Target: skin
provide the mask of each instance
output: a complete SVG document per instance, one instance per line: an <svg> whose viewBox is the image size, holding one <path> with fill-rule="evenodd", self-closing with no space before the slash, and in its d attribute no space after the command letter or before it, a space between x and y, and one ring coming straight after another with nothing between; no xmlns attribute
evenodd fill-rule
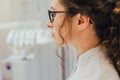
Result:
<svg viewBox="0 0 120 80"><path fill-rule="evenodd" d="M65 17L65 13L57 13L56 15L53 23L48 22L47 26L51 29L52 34L52 38L53 37L55 41L58 46L61 46L62 39L61 37L62 36L65 40L65 41L67 44L71 44L75 47L78 52L78 55L80 55L87 51L88 50L99 45L99 40L94 29L94 24L90 24L89 21L90 20L89 17L79 14L81 13L74 15L76 16L72 17L71 24L72 22L72 27L70 27L70 25L68 24L70 24ZM52 5L51 5L53 10L56 11L65 11L65 9L63 5L61 4L59 0L52 0ZM72 28L70 36L68 33L68 29L71 28ZM62 45L66 45L65 43ZM60 36L60 33L62 35Z"/></svg>

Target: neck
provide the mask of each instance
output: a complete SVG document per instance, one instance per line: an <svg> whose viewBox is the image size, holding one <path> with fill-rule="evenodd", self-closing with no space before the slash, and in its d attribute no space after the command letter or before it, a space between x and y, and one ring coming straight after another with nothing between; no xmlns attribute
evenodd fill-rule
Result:
<svg viewBox="0 0 120 80"><path fill-rule="evenodd" d="M99 41L98 36L97 38L95 32L89 33L89 31L86 35L83 33L81 33L80 38L78 36L77 39L75 39L74 43L72 43L76 49L78 53L78 57L79 56L83 54L90 49L95 47L99 45ZM82 36L82 34L83 34L83 35Z"/></svg>
<svg viewBox="0 0 120 80"><path fill-rule="evenodd" d="M85 45L85 44L81 46L82 45L76 45L75 47L78 53L78 57L79 56L83 54L90 49L95 47L99 45L100 44L95 43L97 44L88 43L88 44ZM81 42L81 44L82 44L82 43Z"/></svg>

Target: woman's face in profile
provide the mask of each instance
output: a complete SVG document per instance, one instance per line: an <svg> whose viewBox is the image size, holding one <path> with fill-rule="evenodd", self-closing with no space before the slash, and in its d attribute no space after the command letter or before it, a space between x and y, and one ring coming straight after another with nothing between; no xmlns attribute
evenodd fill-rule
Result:
<svg viewBox="0 0 120 80"><path fill-rule="evenodd" d="M53 14L54 20L55 21L51 22L49 21L47 25L51 30L52 34L51 34L55 41L58 46L60 46L63 40L62 38L64 38L64 41L67 35L66 34L68 29L66 28L68 27L66 23L65 25L65 12L62 13L55 13ZM51 10L49 11L65 11L65 9L63 5L61 4L59 0L52 0Z"/></svg>

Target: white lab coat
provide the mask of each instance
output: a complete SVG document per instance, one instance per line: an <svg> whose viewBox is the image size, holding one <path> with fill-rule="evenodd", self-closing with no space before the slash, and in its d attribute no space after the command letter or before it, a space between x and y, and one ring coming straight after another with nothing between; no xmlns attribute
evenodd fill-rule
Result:
<svg viewBox="0 0 120 80"><path fill-rule="evenodd" d="M70 76L69 76L67 80L120 80L120 79L117 72L116 71L112 64L110 64L110 62L109 58L106 57L104 51L100 49L102 48L99 46L96 47L91 49L87 51L78 58L77 64Z"/></svg>

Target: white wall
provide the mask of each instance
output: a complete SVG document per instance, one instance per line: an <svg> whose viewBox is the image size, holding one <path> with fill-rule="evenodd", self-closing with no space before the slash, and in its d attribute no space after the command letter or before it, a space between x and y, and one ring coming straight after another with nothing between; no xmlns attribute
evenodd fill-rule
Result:
<svg viewBox="0 0 120 80"><path fill-rule="evenodd" d="M11 17L10 14L11 16L10 9L10 0L0 0L0 24L2 22L6 22L10 21Z"/></svg>
<svg viewBox="0 0 120 80"><path fill-rule="evenodd" d="M13 21L18 20L19 20L21 13L23 13L21 7L22 9L21 5L22 7L21 3L22 4L21 2L24 0L0 0L0 23L4 23Z"/></svg>
<svg viewBox="0 0 120 80"><path fill-rule="evenodd" d="M4 30L4 31L0 29L0 60L4 58L9 55L8 45L6 44L6 40L8 33L9 29Z"/></svg>
<svg viewBox="0 0 120 80"><path fill-rule="evenodd" d="M18 19L22 16L20 16L22 12L21 7L21 1L23 0L9 0L10 4L9 2L10 6L10 12L11 16L10 14L11 18L11 22L12 21L20 20Z"/></svg>
<svg viewBox="0 0 120 80"><path fill-rule="evenodd" d="M5 23L13 21L29 19L30 20L38 20L40 23L40 27L46 27L46 22L48 18L48 11L47 13L50 3L51 0L0 0L0 23ZM58 58L56 56L54 51L55 49L55 48L50 46L53 44L49 44L45 46L45 45L41 47L40 45L36 48L38 52L35 60L36 63L33 62L33 66L31 63L30 65L26 70L27 73L31 73L27 76L31 76L27 78L30 78L32 80L61 80L61 75L60 64ZM8 47L8 45L6 43L6 38L8 34L10 29L4 29L0 29L0 59L2 59L9 55L10 53L11 52L7 49ZM74 54L71 53L76 53L71 49L69 53L69 50L67 55L65 52L66 58L65 66L66 72L66 73L65 77L67 78L68 77L70 72L72 71L74 63L73 59L75 58ZM33 76L32 74L31 72L33 72ZM47 48L45 47L47 46ZM1 25L0 27L1 28ZM52 52L49 52L50 51Z"/></svg>

